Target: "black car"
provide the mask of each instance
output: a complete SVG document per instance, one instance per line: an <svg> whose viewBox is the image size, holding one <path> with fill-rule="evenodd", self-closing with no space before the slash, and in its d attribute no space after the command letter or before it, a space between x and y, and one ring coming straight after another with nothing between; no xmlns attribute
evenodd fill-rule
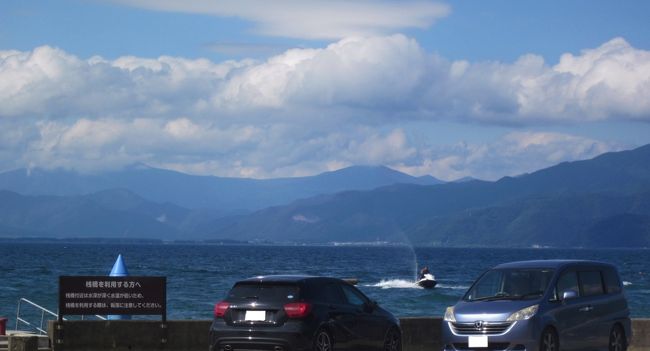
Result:
<svg viewBox="0 0 650 351"><path fill-rule="evenodd" d="M285 351L314 350L318 351L349 350L359 351L368 350L401 351L401 332L399 320L367 297L355 287L343 280L333 278L306 276L261 276L236 282L225 299L215 305L214 313L215 317L210 329L210 351L260 350Z"/></svg>

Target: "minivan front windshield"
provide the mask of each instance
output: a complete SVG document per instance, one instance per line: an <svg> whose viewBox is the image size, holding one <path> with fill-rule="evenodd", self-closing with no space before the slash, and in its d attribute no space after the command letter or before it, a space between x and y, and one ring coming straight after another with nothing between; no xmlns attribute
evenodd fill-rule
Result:
<svg viewBox="0 0 650 351"><path fill-rule="evenodd" d="M543 296L553 276L553 269L493 269L482 275L479 279L466 294L463 299L466 301L476 301L534 299Z"/></svg>

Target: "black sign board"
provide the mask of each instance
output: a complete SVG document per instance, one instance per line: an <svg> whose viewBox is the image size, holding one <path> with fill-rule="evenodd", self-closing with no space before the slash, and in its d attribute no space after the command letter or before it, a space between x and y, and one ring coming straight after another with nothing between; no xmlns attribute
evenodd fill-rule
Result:
<svg viewBox="0 0 650 351"><path fill-rule="evenodd" d="M59 276L59 316L68 315L160 315L166 321L166 277L138 276L117 277L97 276Z"/></svg>

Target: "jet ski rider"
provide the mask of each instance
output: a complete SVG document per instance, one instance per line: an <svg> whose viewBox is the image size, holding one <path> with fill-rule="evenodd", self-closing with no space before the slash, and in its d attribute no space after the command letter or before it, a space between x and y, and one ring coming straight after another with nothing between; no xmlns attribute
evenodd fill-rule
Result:
<svg viewBox="0 0 650 351"><path fill-rule="evenodd" d="M431 274L429 269L428 266L424 266L420 271L419 275L418 280L424 279L426 274Z"/></svg>

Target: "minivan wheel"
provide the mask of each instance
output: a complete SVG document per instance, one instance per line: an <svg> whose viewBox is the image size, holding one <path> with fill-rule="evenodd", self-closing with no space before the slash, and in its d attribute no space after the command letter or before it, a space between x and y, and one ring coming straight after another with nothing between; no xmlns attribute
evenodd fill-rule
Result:
<svg viewBox="0 0 650 351"><path fill-rule="evenodd" d="M619 325L615 325L610 332L609 341L609 351L626 351L627 347L625 339L625 335L622 329Z"/></svg>
<svg viewBox="0 0 650 351"><path fill-rule="evenodd" d="M542 334L540 345L540 351L559 351L559 341L557 335L553 329L547 328Z"/></svg>
<svg viewBox="0 0 650 351"><path fill-rule="evenodd" d="M385 337L384 344L384 351L401 351L401 336L398 330L394 328L391 328L387 333Z"/></svg>
<svg viewBox="0 0 650 351"><path fill-rule="evenodd" d="M325 329L322 329L318 331L314 340L313 350L316 351L332 351L332 343L331 338L329 334Z"/></svg>

